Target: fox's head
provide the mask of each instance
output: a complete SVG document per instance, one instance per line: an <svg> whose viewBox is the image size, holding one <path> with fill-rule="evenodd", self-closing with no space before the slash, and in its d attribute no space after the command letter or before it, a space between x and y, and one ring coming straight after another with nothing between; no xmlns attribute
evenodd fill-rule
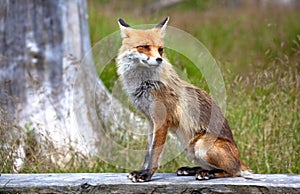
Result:
<svg viewBox="0 0 300 194"><path fill-rule="evenodd" d="M121 33L122 41L122 45L119 51L119 56L126 60L129 64L130 62L138 68L140 67L147 68L155 68L159 66L163 61L163 52L164 48L163 43L163 39L168 21L169 21L169 16L160 23L151 29L145 30L140 30L131 28L124 20L118 18L118 21Z"/></svg>

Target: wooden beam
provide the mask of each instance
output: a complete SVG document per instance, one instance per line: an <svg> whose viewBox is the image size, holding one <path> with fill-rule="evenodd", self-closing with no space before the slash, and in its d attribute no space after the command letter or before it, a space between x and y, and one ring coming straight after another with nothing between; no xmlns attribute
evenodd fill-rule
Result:
<svg viewBox="0 0 300 194"><path fill-rule="evenodd" d="M270 174L259 174L247 175L247 178L240 177L234 178L213 179L209 180L199 181L194 180L194 177L179 177L174 174L155 174L152 181L143 183L133 183L127 178L125 173L73 173L71 174L65 173L63 174L2 174L0 177L0 193L11 192L34 193L193 193L276 193L300 193L300 175Z"/></svg>

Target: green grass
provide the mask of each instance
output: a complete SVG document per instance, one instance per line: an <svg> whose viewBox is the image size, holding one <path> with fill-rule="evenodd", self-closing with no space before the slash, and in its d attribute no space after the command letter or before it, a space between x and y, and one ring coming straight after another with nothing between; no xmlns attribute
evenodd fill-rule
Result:
<svg viewBox="0 0 300 194"><path fill-rule="evenodd" d="M92 42L98 42L97 35L93 30L102 26L110 26L100 36L104 36L118 29L116 18L123 17L130 23L134 24L153 23L160 21L166 15L171 16L170 25L180 28L190 33L204 43L217 61L225 80L227 97L227 107L226 114L238 145L242 159L255 173L300 173L299 155L300 151L300 120L299 116L300 108L299 100L300 82L300 26L298 20L300 13L295 10L274 8L270 9L241 8L241 10L235 11L217 8L212 11L189 7L185 5L183 8L179 6L145 16L136 20L134 16L130 11L122 13L117 12L109 13L115 17L108 18L108 13L94 13L94 7L89 11L94 14L90 19L91 36ZM183 56L173 51L167 51L168 58L176 67L186 74L190 82L206 90L207 86L201 74L195 74L194 66ZM160 168L160 172L171 172L180 166L185 165L189 162L182 153L179 157L164 165ZM100 76L110 90L116 78L115 64L111 64Z"/></svg>
<svg viewBox="0 0 300 194"><path fill-rule="evenodd" d="M228 119L240 151L241 159L256 173L295 173L300 174L300 101L300 27L299 23L300 11L273 7L272 9L251 7L234 10L223 9L218 6L208 9L207 5L211 6L215 4L199 4L194 1L163 10L149 15L138 14L134 1L129 5L123 1L104 1L98 2L89 0L89 20L91 41L93 45L109 34L118 30L117 18L122 17L132 25L156 23L167 15L171 16L170 25L179 28L188 32L198 39L205 45L215 58L222 72L226 87L227 103L226 115ZM37 158L29 153L39 153L39 148L34 146L35 140L30 141L30 134L27 148L28 154L25 167L21 172L126 172L126 170L97 158L87 161L79 160L76 153L65 168L59 168L52 164L44 158ZM208 91L205 80L200 73L196 73L195 68L187 58L171 50L166 50L169 59L181 72L185 72L184 76L192 83ZM100 77L109 90L112 90L117 77L115 64L113 60L101 73ZM178 157L160 167L159 172L174 172L178 167L193 163L191 163L182 152ZM120 144L138 146L144 146L144 139L140 140L132 139L133 142L120 142ZM10 172L11 164L7 164L7 168L1 172ZM136 164L136 168L140 168L141 164ZM140 7L142 3L138 1ZM74 164L79 162L79 166Z"/></svg>

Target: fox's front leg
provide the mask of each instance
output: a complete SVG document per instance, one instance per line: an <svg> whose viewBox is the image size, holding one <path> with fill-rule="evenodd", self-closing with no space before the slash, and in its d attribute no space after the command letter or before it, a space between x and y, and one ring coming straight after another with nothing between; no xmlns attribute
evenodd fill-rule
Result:
<svg viewBox="0 0 300 194"><path fill-rule="evenodd" d="M158 168L158 164L159 160L161 154L166 140L168 129L169 128L167 119L165 118L165 114L159 110L157 110L155 114L156 115L152 115L152 121L150 121L150 128L149 132L148 137L147 149L144 162L141 170L137 171L134 171L129 174L128 177L130 179L134 182L141 182L150 181L152 177L152 176Z"/></svg>
<svg viewBox="0 0 300 194"><path fill-rule="evenodd" d="M140 181L138 182L146 181L148 178L150 181L151 177L149 178L149 174L146 169L148 168L149 160L151 155L150 150L150 146L153 139L153 135L154 131L153 124L152 120L149 121L148 131L148 135L147 146L146 153L143 165L141 169L141 171L134 171L130 173L129 172L128 178L129 178L134 182ZM142 177L144 178L141 178Z"/></svg>
<svg viewBox="0 0 300 194"><path fill-rule="evenodd" d="M148 142L147 151L145 158L145 160L141 170L131 172L128 177L134 182L141 182L150 181L152 176L158 168L158 164L159 158L161 154L166 140L168 128L167 124L165 124L159 128L155 128L151 138L148 138L148 140L153 140L150 142Z"/></svg>

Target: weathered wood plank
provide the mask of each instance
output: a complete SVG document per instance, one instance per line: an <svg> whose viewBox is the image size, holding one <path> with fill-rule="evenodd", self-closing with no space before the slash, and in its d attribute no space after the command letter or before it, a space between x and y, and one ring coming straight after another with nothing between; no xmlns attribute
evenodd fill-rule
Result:
<svg viewBox="0 0 300 194"><path fill-rule="evenodd" d="M216 179L201 181L197 181L192 177L179 177L174 174L154 174L153 181L145 183L133 183L127 178L125 173L75 173L73 174L2 174L0 177L0 193L9 192L14 192L31 193L35 192L42 193L300 193L300 175L269 174L267 175L259 174L247 175L248 178L239 177L235 178L230 178Z"/></svg>

